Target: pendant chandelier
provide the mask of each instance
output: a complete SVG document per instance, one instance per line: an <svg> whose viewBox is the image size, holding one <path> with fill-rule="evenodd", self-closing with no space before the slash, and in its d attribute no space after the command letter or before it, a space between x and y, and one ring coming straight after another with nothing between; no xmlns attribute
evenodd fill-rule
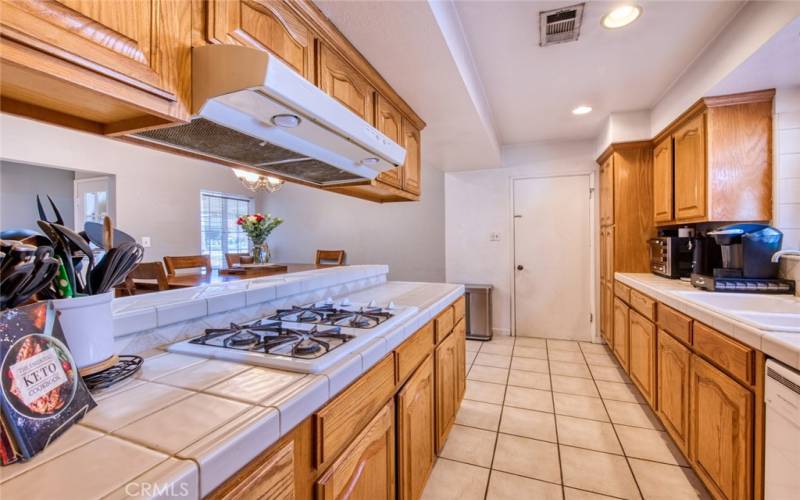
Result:
<svg viewBox="0 0 800 500"><path fill-rule="evenodd" d="M254 192L263 191L270 192L270 193L278 191L283 185L285 181L275 177L261 175L254 172L238 169L233 169L233 171L236 176L245 187Z"/></svg>

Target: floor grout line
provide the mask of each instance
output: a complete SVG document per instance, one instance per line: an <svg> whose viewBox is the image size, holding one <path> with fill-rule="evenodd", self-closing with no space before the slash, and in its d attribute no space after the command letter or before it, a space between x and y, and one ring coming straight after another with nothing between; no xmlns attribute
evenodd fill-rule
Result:
<svg viewBox="0 0 800 500"><path fill-rule="evenodd" d="M564 484L564 479L563 464L561 454L561 448L558 430L558 421L556 414L555 395L554 397L552 374L550 363L550 351L549 344L545 341L546 350L548 357L547 364L548 362L548 377L550 381L550 388L551 402L553 410L553 423L555 431L556 441L556 447L559 470L559 474L561 483L562 500L566 498L566 487Z"/></svg>

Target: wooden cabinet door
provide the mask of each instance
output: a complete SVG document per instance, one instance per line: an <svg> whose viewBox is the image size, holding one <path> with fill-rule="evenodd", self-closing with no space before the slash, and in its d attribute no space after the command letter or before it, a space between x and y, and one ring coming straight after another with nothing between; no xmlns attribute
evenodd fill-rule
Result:
<svg viewBox="0 0 800 500"><path fill-rule="evenodd" d="M374 89L365 78L360 75L349 63L324 43L320 42L318 46L318 87L329 95L333 97L354 113L371 124L375 124L374 107ZM400 122L398 117L398 136L399 137Z"/></svg>
<svg viewBox="0 0 800 500"><path fill-rule="evenodd" d="M613 299L613 351L621 365L626 371L629 371L629 323L630 309L623 301L615 297Z"/></svg>
<svg viewBox="0 0 800 500"><path fill-rule="evenodd" d="M650 403L651 407L656 408L656 356L657 334L655 324L635 311L631 309L629 319L629 374L633 382L639 388L646 400Z"/></svg>
<svg viewBox="0 0 800 500"><path fill-rule="evenodd" d="M658 372L657 381L658 407L657 411L666 429L683 453L688 456L689 434L689 403L690 369L691 351L686 347L663 330L658 329Z"/></svg>
<svg viewBox="0 0 800 500"><path fill-rule="evenodd" d="M614 170L613 155L611 155L602 166L600 170L600 213L601 225L609 225L614 224Z"/></svg>
<svg viewBox="0 0 800 500"><path fill-rule="evenodd" d="M414 125L404 118L403 121L403 141L401 144L406 150L406 159L403 168L403 190L417 195L421 194L421 143L420 132Z"/></svg>
<svg viewBox="0 0 800 500"><path fill-rule="evenodd" d="M613 317L614 303L613 290L607 283L603 283L600 290L601 296L601 310L600 327L602 336L606 341L609 347L613 349L614 336L613 327Z"/></svg>
<svg viewBox="0 0 800 500"><path fill-rule="evenodd" d="M206 5L206 37L209 42L213 43L242 45L269 51L285 62L301 75L310 80L313 74L313 33L284 3L266 0L207 0Z"/></svg>
<svg viewBox="0 0 800 500"><path fill-rule="evenodd" d="M456 358L457 362L456 379L456 413L464 396L466 387L466 324L463 318L456 323L453 329L453 335L455 339Z"/></svg>
<svg viewBox="0 0 800 500"><path fill-rule="evenodd" d="M382 96L378 94L376 104L375 124L376 128L397 144L402 145L404 141L402 116L398 110L387 100ZM396 168L382 172L378 175L377 179L394 187L402 188L403 184L403 167Z"/></svg>
<svg viewBox="0 0 800 500"><path fill-rule="evenodd" d="M233 480L227 480L234 485L229 489L224 488L211 494L209 498L216 500L243 500L248 499L293 500L295 496L294 486L295 482L294 473L294 442L290 441L270 456L253 471L244 476L237 474Z"/></svg>
<svg viewBox="0 0 800 500"><path fill-rule="evenodd" d="M394 406L391 400L373 419L362 432L342 453L331 466L316 482L317 493L316 498L320 500L337 500L341 499L358 500L392 500L395 496Z"/></svg>
<svg viewBox="0 0 800 500"><path fill-rule="evenodd" d="M662 142L655 146L653 153L653 183L654 195L653 199L654 209L654 220L656 223L663 222L670 222L673 218L673 158L672 137L667 137Z"/></svg>
<svg viewBox="0 0 800 500"><path fill-rule="evenodd" d="M416 371L397 395L397 413L399 496L401 500L415 500L421 497L426 482L435 460L435 426L433 357L429 355Z"/></svg>
<svg viewBox="0 0 800 500"><path fill-rule="evenodd" d="M435 377L436 437L437 453L441 451L454 421L457 407L458 395L457 381L458 377L456 346L456 335L450 335L435 348Z"/></svg>
<svg viewBox="0 0 800 500"><path fill-rule="evenodd" d="M752 393L737 383L731 378L694 354L691 363L690 398L690 457L697 473L715 497L733 500L743 500L752 496L752 477L754 422L754 398Z"/></svg>
<svg viewBox="0 0 800 500"><path fill-rule="evenodd" d="M603 264L605 266L606 282L613 285L615 268L615 229L612 225L606 228L604 249L605 247L605 256Z"/></svg>
<svg viewBox="0 0 800 500"><path fill-rule="evenodd" d="M684 125L673 134L674 146L674 214L676 220L698 219L706 216L707 202L706 173L707 169L706 148L705 114L701 114Z"/></svg>
<svg viewBox="0 0 800 500"><path fill-rule="evenodd" d="M63 62L81 67L94 77L107 77L158 97L174 101L181 85L190 85L189 61L191 37L190 16L190 4L163 0L131 0L123 2L99 0L24 0L24 1L3 2L1 23L3 27L3 36Z"/></svg>

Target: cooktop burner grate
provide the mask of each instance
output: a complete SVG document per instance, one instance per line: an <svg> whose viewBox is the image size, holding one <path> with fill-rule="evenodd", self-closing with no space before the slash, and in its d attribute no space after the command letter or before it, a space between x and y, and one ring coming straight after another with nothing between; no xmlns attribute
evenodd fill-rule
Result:
<svg viewBox="0 0 800 500"><path fill-rule="evenodd" d="M232 323L228 328L214 329L207 329L203 336L190 340L189 343L247 351L262 351L268 354L286 356L296 358L311 359L321 356L354 338L354 336L342 333L340 327L332 326L320 329L320 325L315 324L309 329L304 329L288 326L280 321L259 320L253 323L242 325Z"/></svg>
<svg viewBox="0 0 800 500"><path fill-rule="evenodd" d="M280 309L267 319L278 321L285 321L364 329L374 328L394 316L394 314L380 307L365 307L353 308L335 307L331 305L318 306L314 305L305 307L295 306L288 309Z"/></svg>

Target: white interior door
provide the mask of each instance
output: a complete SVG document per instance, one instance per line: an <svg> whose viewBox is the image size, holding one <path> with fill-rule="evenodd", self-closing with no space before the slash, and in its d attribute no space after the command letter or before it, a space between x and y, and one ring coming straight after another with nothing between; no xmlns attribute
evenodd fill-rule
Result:
<svg viewBox="0 0 800 500"><path fill-rule="evenodd" d="M590 216L590 175L569 176L520 179L513 179L514 221L514 314L516 335L563 339L592 340L590 313L592 278Z"/></svg>
<svg viewBox="0 0 800 500"><path fill-rule="evenodd" d="M114 218L114 198L113 186L111 177L95 177L75 180L75 222L76 230L81 231L83 230L85 222L95 222L102 223L105 215L108 215Z"/></svg>

